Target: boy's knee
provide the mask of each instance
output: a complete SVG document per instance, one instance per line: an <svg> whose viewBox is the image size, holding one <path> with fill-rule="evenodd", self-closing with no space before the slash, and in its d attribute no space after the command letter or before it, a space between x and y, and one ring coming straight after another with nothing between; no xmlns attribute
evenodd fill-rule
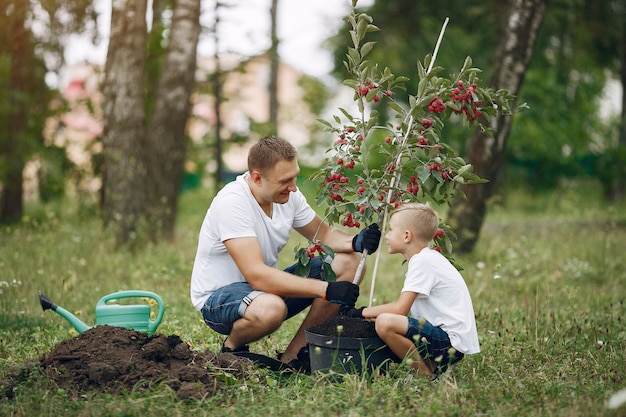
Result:
<svg viewBox="0 0 626 417"><path fill-rule="evenodd" d="M393 330L393 314L389 313L382 313L376 317L375 324L375 329L378 334L386 334Z"/></svg>

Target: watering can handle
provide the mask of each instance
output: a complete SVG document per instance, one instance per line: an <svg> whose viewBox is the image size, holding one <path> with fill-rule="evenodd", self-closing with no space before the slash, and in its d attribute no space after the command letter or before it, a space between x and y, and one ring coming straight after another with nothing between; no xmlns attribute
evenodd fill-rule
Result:
<svg viewBox="0 0 626 417"><path fill-rule="evenodd" d="M125 291L120 291L103 296L97 303L96 307L105 305L110 301L125 298L150 298L155 300L158 305L158 312L155 320L149 320L148 333L152 335L162 320L164 314L165 306L163 301L160 296L153 292L141 290L123 290Z"/></svg>

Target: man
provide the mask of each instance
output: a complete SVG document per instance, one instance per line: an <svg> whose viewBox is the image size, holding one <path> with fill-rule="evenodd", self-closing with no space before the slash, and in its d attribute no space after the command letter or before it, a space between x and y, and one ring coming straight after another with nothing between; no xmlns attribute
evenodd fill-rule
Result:
<svg viewBox="0 0 626 417"><path fill-rule="evenodd" d="M283 321L312 306L293 339L279 359L305 371L310 370L304 329L316 325L337 314L340 304L354 305L359 294L358 285L352 283L361 257L359 253L365 249L371 254L377 250L381 234L376 223L353 236L331 227L314 212L296 185L299 169L296 149L285 140L275 137L267 137L258 141L251 149L248 156L248 171L224 187L214 198L203 221L191 281L190 295L193 305L202 313L205 323L214 330L227 336L221 352L248 351L248 344L276 331ZM318 258L312 259L310 279L294 276L295 264L283 271L277 268L278 254L287 242L292 227L309 240L316 238L333 249L336 255L331 264L338 281L329 283L323 280L323 264Z"/></svg>

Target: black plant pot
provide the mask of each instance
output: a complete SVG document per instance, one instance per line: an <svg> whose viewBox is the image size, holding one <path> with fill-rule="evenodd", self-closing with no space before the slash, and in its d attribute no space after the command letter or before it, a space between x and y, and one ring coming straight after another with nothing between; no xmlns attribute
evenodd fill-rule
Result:
<svg viewBox="0 0 626 417"><path fill-rule="evenodd" d="M306 329L305 334L308 345L312 372L318 371L326 373L330 372L343 373L353 373L362 374L366 372L370 373L379 371L384 373L392 362L401 362L391 350L375 333L373 329L373 323L358 319L354 319L338 316L330 319L322 325ZM341 327L341 331L337 331L337 327Z"/></svg>

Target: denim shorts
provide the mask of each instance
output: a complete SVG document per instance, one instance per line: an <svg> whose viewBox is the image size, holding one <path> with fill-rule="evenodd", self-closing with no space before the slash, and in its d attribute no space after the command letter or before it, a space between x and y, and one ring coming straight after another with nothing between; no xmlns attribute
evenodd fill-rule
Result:
<svg viewBox="0 0 626 417"><path fill-rule="evenodd" d="M446 371L449 366L459 361L463 358L464 354L454 349L451 344L449 337L445 331L439 327L433 325L421 317L417 319L409 317L409 323L407 332L404 336L413 341L421 357L433 361L437 365L434 373L438 375Z"/></svg>
<svg viewBox="0 0 626 417"><path fill-rule="evenodd" d="M209 327L220 334L227 335L231 332L234 322L244 316L245 310L255 297L264 293L262 292L253 290L247 282L237 282L226 286L219 289L209 296L201 310L204 321ZM294 298L282 297L287 307L287 319L291 318L311 305L314 298ZM309 278L323 280L323 266L320 257L314 257L310 263L311 266L309 274ZM286 272L293 274L296 268L296 263L283 270Z"/></svg>

